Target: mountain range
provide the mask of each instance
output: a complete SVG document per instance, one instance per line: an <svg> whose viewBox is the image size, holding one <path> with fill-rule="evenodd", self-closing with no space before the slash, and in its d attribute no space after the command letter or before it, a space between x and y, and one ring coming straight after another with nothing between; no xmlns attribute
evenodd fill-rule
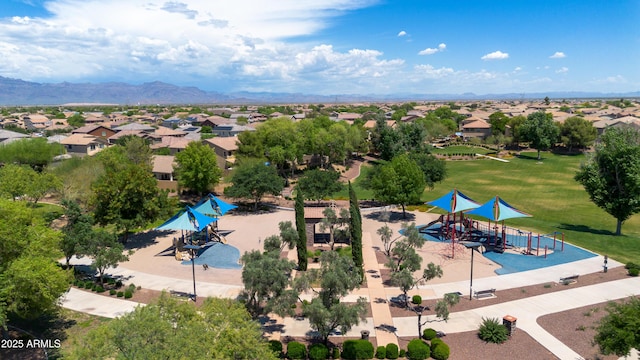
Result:
<svg viewBox="0 0 640 360"><path fill-rule="evenodd" d="M625 98L640 98L640 91L627 93L570 92L486 94L478 95L473 93L453 94L405 94L383 95L360 95L348 94L324 95L293 93L241 92L222 93L202 90L196 87L179 86L158 81L136 85L119 82L93 83L41 83L9 78L0 76L0 106L84 104L113 104L124 105L147 104L265 104L288 103L339 103L372 102L472 100L501 100L516 99L520 100L541 99L546 97L558 99Z"/></svg>

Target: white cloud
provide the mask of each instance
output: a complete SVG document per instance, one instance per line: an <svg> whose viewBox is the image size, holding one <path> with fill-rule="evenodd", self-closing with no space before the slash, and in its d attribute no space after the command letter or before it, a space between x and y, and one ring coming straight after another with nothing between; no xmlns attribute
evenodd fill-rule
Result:
<svg viewBox="0 0 640 360"><path fill-rule="evenodd" d="M509 55L508 53L504 53L500 51L496 51L485 55L481 57L481 59L486 61L489 60L501 60L506 59L510 56Z"/></svg>
<svg viewBox="0 0 640 360"><path fill-rule="evenodd" d="M434 68L432 65L427 64L425 65L419 65L414 68L419 76L421 75L425 78L434 79L439 79L450 76L455 74L454 69L450 68L442 67L438 69Z"/></svg>
<svg viewBox="0 0 640 360"><path fill-rule="evenodd" d="M407 35L407 32L403 30L401 31L397 34L398 37L402 37Z"/></svg>
<svg viewBox="0 0 640 360"><path fill-rule="evenodd" d="M567 56L562 52L556 52L553 54L548 58L555 59L565 58Z"/></svg>
<svg viewBox="0 0 640 360"><path fill-rule="evenodd" d="M566 67L561 67L560 69L556 70L556 73L565 73L569 71L570 70Z"/></svg>
<svg viewBox="0 0 640 360"><path fill-rule="evenodd" d="M437 48L427 48L423 50L418 53L420 55L430 55L435 54L435 53L444 51L446 48L446 44L444 43L440 43Z"/></svg>

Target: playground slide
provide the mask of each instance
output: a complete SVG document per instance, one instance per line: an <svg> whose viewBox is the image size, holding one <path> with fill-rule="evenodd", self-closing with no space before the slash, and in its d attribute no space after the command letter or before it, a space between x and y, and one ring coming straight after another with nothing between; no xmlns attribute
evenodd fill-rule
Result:
<svg viewBox="0 0 640 360"><path fill-rule="evenodd" d="M424 233L438 231L434 229L428 229L432 226L439 223L442 223L444 219L442 215L439 218L425 225L418 227L418 231L421 233Z"/></svg>

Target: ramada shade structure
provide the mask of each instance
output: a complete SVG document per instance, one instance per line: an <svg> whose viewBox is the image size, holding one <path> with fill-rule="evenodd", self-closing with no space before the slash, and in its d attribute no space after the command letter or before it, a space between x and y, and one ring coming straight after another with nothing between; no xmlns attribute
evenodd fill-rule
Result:
<svg viewBox="0 0 640 360"><path fill-rule="evenodd" d="M465 213L469 215L476 215L485 218L489 220L489 233L491 228L491 221L496 222L496 230L494 235L497 239L497 223L502 220L503 224L503 229L502 233L503 243L503 249L506 245L506 242L504 232L504 220L514 218L529 217L533 216L517 209L507 203L498 196L494 196L496 197L481 206Z"/></svg>
<svg viewBox="0 0 640 360"><path fill-rule="evenodd" d="M214 194L209 194L198 202L194 207L195 210L203 214L217 217L222 216L231 210L237 208L237 206L232 204L227 203L213 195Z"/></svg>
<svg viewBox="0 0 640 360"><path fill-rule="evenodd" d="M531 217L531 215L523 212L511 206L498 196L497 196L481 206L466 212L466 214L480 216L488 219L492 221L501 221L513 218L527 217Z"/></svg>
<svg viewBox="0 0 640 360"><path fill-rule="evenodd" d="M199 232L206 228L211 223L216 221L216 218L205 215L187 206L185 209L179 212L156 229L159 230L184 230L196 232Z"/></svg>
<svg viewBox="0 0 640 360"><path fill-rule="evenodd" d="M456 189L435 200L425 203L427 204L435 206L447 211L449 213L455 213L471 209L479 208L480 204L476 202Z"/></svg>
<svg viewBox="0 0 640 360"><path fill-rule="evenodd" d="M455 257L455 246L456 229L455 225L456 221L456 213L480 207L480 204L473 200L456 189L454 189L440 198L426 203L427 204L438 207L448 212L447 219L447 224L449 223L449 217L452 213L454 226L451 237L452 245L452 257ZM461 212L460 218L460 222L462 222L464 216ZM447 231L449 230L447 225Z"/></svg>

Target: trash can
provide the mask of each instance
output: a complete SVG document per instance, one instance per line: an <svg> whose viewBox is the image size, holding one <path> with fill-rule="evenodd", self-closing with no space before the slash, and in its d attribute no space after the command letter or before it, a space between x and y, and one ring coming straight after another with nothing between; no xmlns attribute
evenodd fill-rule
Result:
<svg viewBox="0 0 640 360"><path fill-rule="evenodd" d="M510 337L515 332L516 328L516 326L517 318L514 317L510 315L507 315L503 317L503 324L507 329L507 333Z"/></svg>
<svg viewBox="0 0 640 360"><path fill-rule="evenodd" d="M367 330L362 330L361 333L361 339L364 340L369 340L369 338L370 332Z"/></svg>

